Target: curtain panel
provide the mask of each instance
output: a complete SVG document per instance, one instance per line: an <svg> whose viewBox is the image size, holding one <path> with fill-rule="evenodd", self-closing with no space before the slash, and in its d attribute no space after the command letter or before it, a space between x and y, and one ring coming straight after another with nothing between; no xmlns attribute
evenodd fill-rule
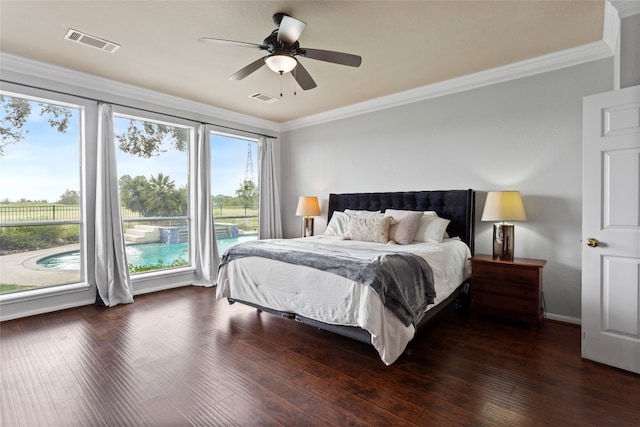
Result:
<svg viewBox="0 0 640 427"><path fill-rule="evenodd" d="M97 304L102 303L109 307L120 304L133 302L133 288L129 273L124 238L119 196L112 106L101 102L99 109L97 150L95 218L95 280L97 288Z"/></svg>
<svg viewBox="0 0 640 427"><path fill-rule="evenodd" d="M211 149L206 126L201 124L198 128L198 136L195 149L196 153L194 165L195 185L195 228L197 235L195 243L195 279L193 284L197 286L213 286L216 279L216 274L220 260L216 242L215 231L213 224L211 198Z"/></svg>
<svg viewBox="0 0 640 427"><path fill-rule="evenodd" d="M258 235L259 239L279 238L283 237L280 205L280 198L276 172L274 146L275 142L275 138L265 137L261 137L259 145L259 151L258 155L259 159L259 218Z"/></svg>

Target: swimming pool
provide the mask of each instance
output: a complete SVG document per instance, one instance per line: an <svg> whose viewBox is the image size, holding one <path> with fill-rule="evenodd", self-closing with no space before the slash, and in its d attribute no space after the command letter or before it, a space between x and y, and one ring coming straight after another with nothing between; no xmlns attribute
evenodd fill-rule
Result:
<svg viewBox="0 0 640 427"><path fill-rule="evenodd" d="M176 243L172 244L160 243L147 243L143 244L132 244L126 246L126 250L128 262L136 267L153 264L157 264L158 260L162 260L163 264L167 265L181 258L188 260L188 243ZM79 270L80 266L80 252L78 250L52 255L38 260L37 265L46 269L63 270ZM221 255L231 246L244 241L255 240L257 235L245 235L237 238L221 239L217 239L219 254Z"/></svg>

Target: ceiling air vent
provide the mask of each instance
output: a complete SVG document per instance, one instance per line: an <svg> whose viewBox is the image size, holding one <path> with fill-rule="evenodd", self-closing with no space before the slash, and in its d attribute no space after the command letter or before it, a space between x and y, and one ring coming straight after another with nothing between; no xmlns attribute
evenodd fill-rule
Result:
<svg viewBox="0 0 640 427"><path fill-rule="evenodd" d="M119 45L106 40L95 37L72 29L69 29L64 38L71 41L102 50L109 53L113 53L122 46Z"/></svg>
<svg viewBox="0 0 640 427"><path fill-rule="evenodd" d="M251 95L249 97L260 101L268 103L272 103L277 101L280 99L263 93L258 92Z"/></svg>

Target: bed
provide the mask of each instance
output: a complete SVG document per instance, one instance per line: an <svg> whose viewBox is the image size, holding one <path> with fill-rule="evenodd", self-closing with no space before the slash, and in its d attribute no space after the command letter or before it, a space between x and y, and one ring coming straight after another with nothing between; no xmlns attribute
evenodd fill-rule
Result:
<svg viewBox="0 0 640 427"><path fill-rule="evenodd" d="M470 190L449 190L372 193L329 194L327 231L322 235L296 239L283 239L242 243L231 248L223 255L217 278L217 299L227 298L230 303L239 302L261 310L349 337L372 345L384 363L390 365L403 353L416 334L446 307L455 302L467 291L470 274L469 258L473 252L474 191ZM381 217L397 218L388 220L390 233L378 242L359 240L356 225L374 222L386 222ZM380 284L378 276L367 275L369 258L390 260L389 272L385 270L384 280L394 280L402 284L397 292L386 283ZM380 244L391 237L399 241L408 238L401 233L402 215L419 218L419 227L414 235L419 241L411 241L404 244ZM434 221L441 227L440 241L431 239ZM426 290L415 288L421 277L427 282ZM409 270L406 263L422 268L421 272ZM413 284L405 289L404 282ZM351 262L360 263L356 269ZM376 256L376 250L385 255Z"/></svg>

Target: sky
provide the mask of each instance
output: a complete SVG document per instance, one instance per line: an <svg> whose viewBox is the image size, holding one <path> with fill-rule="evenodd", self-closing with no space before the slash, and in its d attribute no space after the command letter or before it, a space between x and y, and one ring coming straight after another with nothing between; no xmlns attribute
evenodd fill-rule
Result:
<svg viewBox="0 0 640 427"><path fill-rule="evenodd" d="M29 131L24 140L4 147L4 155L0 157L0 202L7 200L14 202L23 199L53 202L57 201L66 190L80 191L80 166L78 110L74 110L71 124L65 133L61 133L50 126L41 115L37 102L31 102L32 111L25 128ZM247 146L251 144L251 160L253 164L254 179L257 179L257 144L246 140L211 134L212 180L212 195L223 194L233 196L244 179L247 160ZM188 161L186 153L174 149L155 157L146 159L126 154L117 149L118 177L128 173L132 177L143 175L148 178L161 172L165 175L169 175L178 187L185 185L188 178ZM130 120L116 117L114 121L116 135L127 129ZM0 106L0 117L5 117L5 112Z"/></svg>
<svg viewBox="0 0 640 427"><path fill-rule="evenodd" d="M235 196L235 192L240 186L244 180L248 156L248 146L251 146L251 161L253 165L253 180L257 183L258 174L257 153L257 143L243 139L232 138L220 135L212 134L211 139L211 161L212 165L211 182L211 194L216 195L221 194Z"/></svg>

